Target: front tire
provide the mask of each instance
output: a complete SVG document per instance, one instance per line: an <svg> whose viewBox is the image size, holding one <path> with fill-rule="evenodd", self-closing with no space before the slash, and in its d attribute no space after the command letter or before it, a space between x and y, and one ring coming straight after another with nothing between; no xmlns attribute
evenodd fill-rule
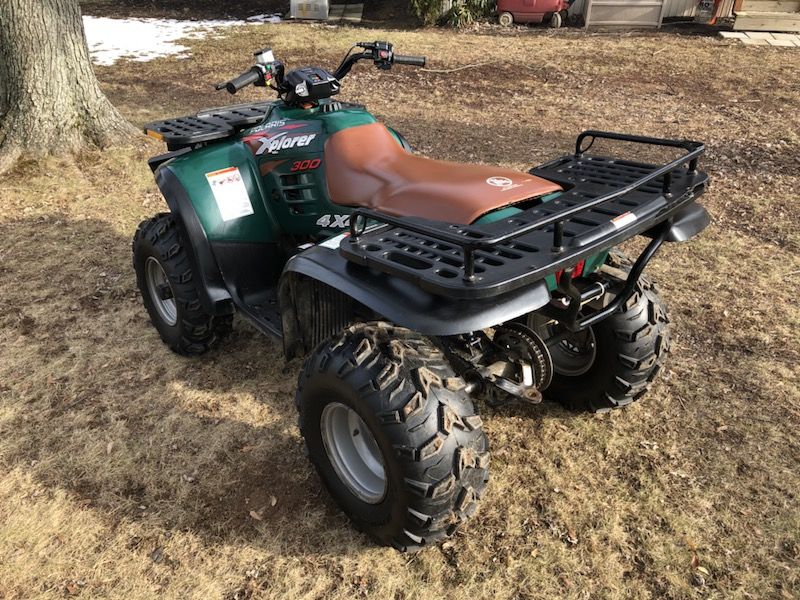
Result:
<svg viewBox="0 0 800 600"><path fill-rule="evenodd" d="M297 404L300 415L300 427L311 459L330 494L358 528L381 543L405 551L414 551L450 535L474 512L488 480L489 453L487 439L461 377L457 377L441 352L427 338L387 323L356 324L318 347L308 358L298 380Z"/></svg>
<svg viewBox="0 0 800 600"><path fill-rule="evenodd" d="M139 289L151 320L165 343L176 353L188 356L201 354L207 351L220 339L231 331L233 315L214 316L204 311L194 282L191 262L185 248L185 243L173 214L162 213L141 223L137 229L133 242L133 261Z"/></svg>
<svg viewBox="0 0 800 600"><path fill-rule="evenodd" d="M658 294L655 284L645 276L641 276L633 294L621 309L584 331L568 335L566 339L550 348L554 366L554 374L550 386L544 391L545 395L573 410L581 411L602 412L626 406L639 399L646 393L664 365L669 348L669 320L666 306ZM628 271L632 262L623 255L614 251L609 257L608 265L616 270ZM561 329L539 323L530 323L544 339L563 333Z"/></svg>

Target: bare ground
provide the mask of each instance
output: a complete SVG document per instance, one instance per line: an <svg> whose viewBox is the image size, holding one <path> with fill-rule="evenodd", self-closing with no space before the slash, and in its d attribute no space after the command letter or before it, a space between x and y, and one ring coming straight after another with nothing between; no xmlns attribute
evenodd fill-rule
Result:
<svg viewBox="0 0 800 600"><path fill-rule="evenodd" d="M791 52L729 45L713 39L672 35L589 36L572 32L496 36L433 31L405 32L286 25L253 27L194 44L194 58L97 68L111 100L135 123L227 101L208 85L247 67L249 52L267 42L293 64L312 61L331 65L356 38L390 38L402 52L428 54L431 70L481 65L450 73L360 70L346 81L346 94L403 131L418 149L433 156L524 168L568 150L577 131L590 127L705 140L709 146L705 167L715 180L705 200L715 222L697 241L667 248L650 267L671 307L675 341L669 369L645 400L622 412L596 417L567 413L554 405L483 412L493 448L493 478L478 516L452 542L411 557L375 546L351 528L324 492L303 454L292 405L297 364L284 365L279 347L239 320L232 340L199 361L177 358L162 345L140 305L130 264L130 238L139 221L164 207L144 160L161 148L144 138L138 146L24 165L0 181L0 463L0 597L314 598L797 598L800 594L800 441L799 312L794 298L800 279L797 190L800 183L800 67ZM235 100L258 98L253 89Z"/></svg>

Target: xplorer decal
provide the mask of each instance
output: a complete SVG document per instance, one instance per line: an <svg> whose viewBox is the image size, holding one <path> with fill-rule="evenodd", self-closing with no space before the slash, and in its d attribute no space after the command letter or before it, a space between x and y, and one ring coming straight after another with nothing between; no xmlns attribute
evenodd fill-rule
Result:
<svg viewBox="0 0 800 600"><path fill-rule="evenodd" d="M317 137L317 134L296 134L292 135L287 132L280 132L273 136L261 138L259 147L254 154L261 155L265 153L273 154L277 154L282 150L293 148L300 148L309 146L313 140Z"/></svg>
<svg viewBox="0 0 800 600"><path fill-rule="evenodd" d="M246 136L243 140L256 156L269 155L276 155L288 150L307 148L319 137L321 130L317 124L309 122L293 123L288 123L279 120L270 123L276 124L269 128L263 125L256 132Z"/></svg>

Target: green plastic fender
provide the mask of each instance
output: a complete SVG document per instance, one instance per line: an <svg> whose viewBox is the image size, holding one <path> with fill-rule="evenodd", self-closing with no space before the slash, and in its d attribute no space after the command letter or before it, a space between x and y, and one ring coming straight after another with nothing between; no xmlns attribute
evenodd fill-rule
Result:
<svg viewBox="0 0 800 600"><path fill-rule="evenodd" d="M280 231L275 220L267 210L262 200L265 196L262 179L257 170L253 154L241 141L229 143L214 144L169 161L169 166L186 191L209 241L268 243L278 241ZM246 189L253 214L224 221L207 176L207 175L230 168L237 168Z"/></svg>

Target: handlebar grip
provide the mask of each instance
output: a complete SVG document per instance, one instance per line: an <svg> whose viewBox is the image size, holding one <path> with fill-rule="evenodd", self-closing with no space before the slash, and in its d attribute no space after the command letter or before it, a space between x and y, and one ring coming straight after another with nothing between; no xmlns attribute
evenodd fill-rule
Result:
<svg viewBox="0 0 800 600"><path fill-rule="evenodd" d="M421 67L425 67L426 63L426 58L423 56L408 56L395 54L393 60L394 64L401 64Z"/></svg>
<svg viewBox="0 0 800 600"><path fill-rule="evenodd" d="M261 76L261 72L257 67L253 67L248 71L225 83L225 88L230 94L234 94L241 89L249 85L258 82Z"/></svg>

